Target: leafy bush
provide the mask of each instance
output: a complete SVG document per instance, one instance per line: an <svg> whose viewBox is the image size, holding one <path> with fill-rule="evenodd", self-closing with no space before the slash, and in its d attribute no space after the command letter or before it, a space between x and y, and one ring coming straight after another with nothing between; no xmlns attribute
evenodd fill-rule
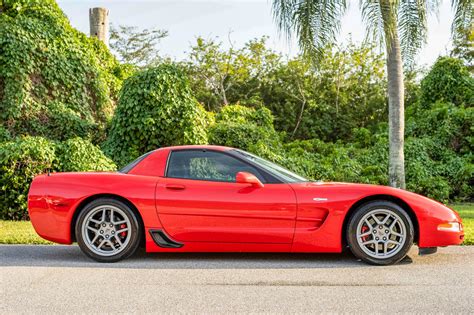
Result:
<svg viewBox="0 0 474 315"><path fill-rule="evenodd" d="M281 146L279 135L275 131L273 125L273 117L271 113L268 109L263 107L256 109L239 105L229 105L222 108L220 112L216 115L216 123L209 128L209 139L211 144L223 145L238 148L255 152L251 147L259 143L273 147L274 150Z"/></svg>
<svg viewBox="0 0 474 315"><path fill-rule="evenodd" d="M0 145L0 184L2 191L0 198L0 215L2 219L27 219L27 195L30 183L34 176L45 172L53 166L55 159L55 144L48 140L40 137L27 137L11 142L7 142Z"/></svg>
<svg viewBox="0 0 474 315"><path fill-rule="evenodd" d="M100 149L89 141L78 138L73 138L64 142L58 143L56 151L57 151L57 162L55 166L56 169L62 171L112 171L116 170L116 166L113 161L106 157Z"/></svg>
<svg viewBox="0 0 474 315"><path fill-rule="evenodd" d="M112 123L108 139L104 147L107 153L121 166L146 152L164 146L187 144L202 144L207 142L206 127L209 123L210 117L198 103L190 91L187 79L177 67L171 64L162 64L162 65L139 72L126 80L120 93L118 105Z"/></svg>
<svg viewBox="0 0 474 315"><path fill-rule="evenodd" d="M470 106L474 105L474 79L466 66L464 66L462 61L458 59L447 57L440 57L432 67L430 71L421 82L421 92L422 104L427 107L438 102L449 102L458 105L463 105L462 104Z"/></svg>
<svg viewBox="0 0 474 315"><path fill-rule="evenodd" d="M68 140L64 142L56 142L40 137L33 137L29 136L12 141L0 144L0 185L2 189L2 193L0 196L0 219L27 219L27 196L30 183L35 176L40 174L45 173L49 170L54 171L96 171L115 170L116 168L113 162L102 153L99 148L88 141L77 138Z"/></svg>
<svg viewBox="0 0 474 315"><path fill-rule="evenodd" d="M418 137L432 137L439 146L447 147L456 152L463 153L463 154L474 151L473 125L474 121L474 107L455 106L454 104L437 102L428 110L417 108L410 108L407 113L407 129L406 133L411 136Z"/></svg>
<svg viewBox="0 0 474 315"><path fill-rule="evenodd" d="M0 18L0 121L13 137L24 135L32 135L61 140L74 136L91 138L97 142L105 139L105 127L112 114L116 92L120 87L123 77L127 75L103 43L94 38L90 38L70 26L68 19L53 0L6 0Z"/></svg>

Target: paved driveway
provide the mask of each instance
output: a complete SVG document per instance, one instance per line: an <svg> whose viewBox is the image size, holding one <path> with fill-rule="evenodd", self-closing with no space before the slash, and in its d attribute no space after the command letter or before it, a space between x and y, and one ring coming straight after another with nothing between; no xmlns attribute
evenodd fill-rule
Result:
<svg viewBox="0 0 474 315"><path fill-rule="evenodd" d="M0 314L25 312L46 313L110 313L114 312L159 313L263 313L376 312L474 313L474 246L441 248L436 255L418 257L415 248L406 260L396 266L380 267L368 266L347 253L342 255L320 254L138 254L124 262L112 264L98 264L84 257L77 246L40 246L4 245L0 248L0 283L1 287Z"/></svg>

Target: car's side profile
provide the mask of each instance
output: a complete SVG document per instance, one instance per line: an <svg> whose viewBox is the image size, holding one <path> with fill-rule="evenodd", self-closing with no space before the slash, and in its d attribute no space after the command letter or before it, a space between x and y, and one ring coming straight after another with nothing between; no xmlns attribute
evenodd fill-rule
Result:
<svg viewBox="0 0 474 315"><path fill-rule="evenodd" d="M464 236L460 217L456 212L433 200L407 191L381 186L343 183L311 182L270 162L243 151L222 146L180 146L163 148L147 153L118 172L88 173L54 173L37 176L31 184L28 200L30 218L37 233L44 238L58 243L69 244L76 241L85 254L98 261L114 262L132 255L143 241L148 252L340 252L347 246L358 257L369 263L383 265L395 263L404 258L413 243L417 243L422 253L435 252L436 247L461 244Z"/></svg>

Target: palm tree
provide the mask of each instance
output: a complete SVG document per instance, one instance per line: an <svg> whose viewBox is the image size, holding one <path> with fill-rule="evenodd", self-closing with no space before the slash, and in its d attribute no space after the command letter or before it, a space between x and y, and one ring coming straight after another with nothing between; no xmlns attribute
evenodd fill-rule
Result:
<svg viewBox="0 0 474 315"><path fill-rule="evenodd" d="M368 37L376 41L385 47L387 63L388 97L389 103L389 184L394 187L405 188L404 153L404 84L402 55L406 62L410 62L426 40L427 30L427 15L435 11L439 5L439 0L360 0L360 7L363 19L366 25ZM333 42L340 28L340 22L348 6L348 0L273 0L273 11L275 20L280 30L284 32L290 39L295 33L299 45L305 54L317 61L326 45ZM454 35L458 29L472 27L473 7L473 0L452 0L452 6L455 12L452 30Z"/></svg>

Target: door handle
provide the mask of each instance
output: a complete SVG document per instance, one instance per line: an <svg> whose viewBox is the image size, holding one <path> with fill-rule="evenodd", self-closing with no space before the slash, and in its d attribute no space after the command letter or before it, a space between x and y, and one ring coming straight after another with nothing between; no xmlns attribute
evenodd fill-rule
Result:
<svg viewBox="0 0 474 315"><path fill-rule="evenodd" d="M166 189L175 190L184 190L185 188L185 186L184 185L174 184L168 184L164 187L166 187Z"/></svg>

